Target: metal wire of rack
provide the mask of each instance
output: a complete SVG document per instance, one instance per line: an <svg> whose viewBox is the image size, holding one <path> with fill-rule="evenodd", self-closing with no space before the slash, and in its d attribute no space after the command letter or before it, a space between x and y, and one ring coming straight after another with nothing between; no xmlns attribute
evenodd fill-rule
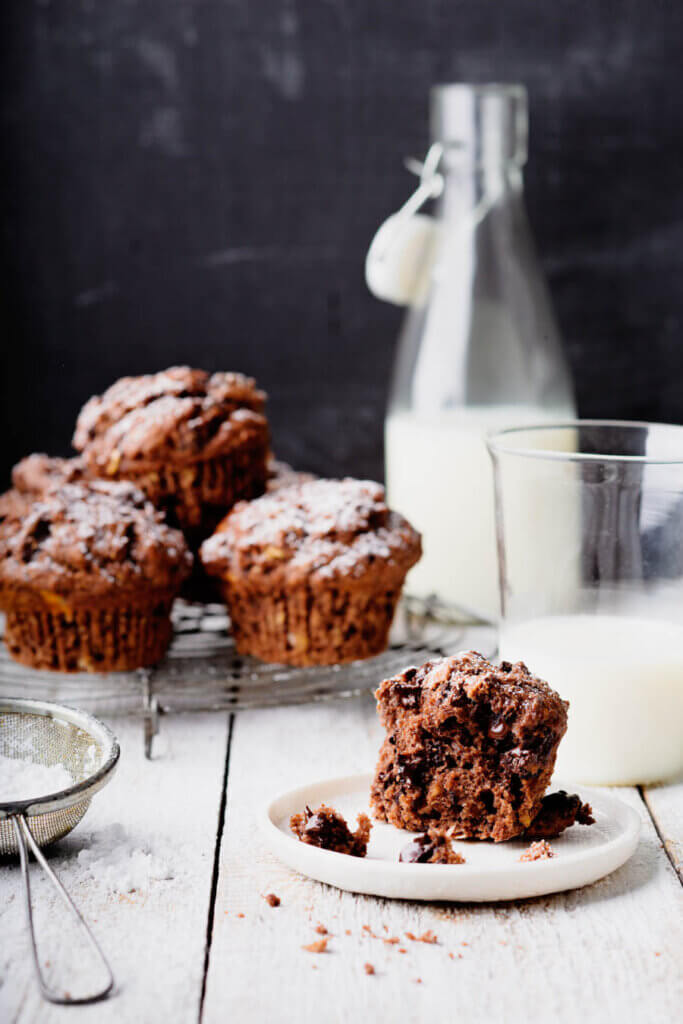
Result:
<svg viewBox="0 0 683 1024"><path fill-rule="evenodd" d="M12 660L4 646L0 644L0 697L27 697L72 705L103 717L138 716L143 720L146 752L150 757L153 738L158 733L161 715L182 712L240 710L354 697L375 688L381 680L408 666L473 645L487 654L495 645L494 629L481 623L453 624L436 608L404 601L398 613L387 650L376 657L347 664L305 668L268 664L240 655L235 648L226 609L220 605L200 605L177 601L173 611L174 638L165 658L155 667L127 673L56 673L31 669Z"/></svg>

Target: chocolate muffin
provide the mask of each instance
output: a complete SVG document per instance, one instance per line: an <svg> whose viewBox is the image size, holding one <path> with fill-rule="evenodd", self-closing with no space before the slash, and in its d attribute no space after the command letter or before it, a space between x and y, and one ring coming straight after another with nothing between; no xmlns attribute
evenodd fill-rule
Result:
<svg viewBox="0 0 683 1024"><path fill-rule="evenodd" d="M254 380L237 373L209 373L187 367L176 367L151 375L121 378L102 395L91 398L79 415L73 442L92 476L128 480L140 487L157 507L165 512L170 523L183 529L193 547L210 534L227 510L238 500L254 497L264 492L269 441L268 423L263 413L266 395L256 388Z"/></svg>
<svg viewBox="0 0 683 1024"><path fill-rule="evenodd" d="M84 467L80 458L65 459L38 453L27 456L14 466L12 472L12 489L0 495L0 530L4 527L16 529L11 523L28 515L35 501L47 492L55 489L65 483L82 480L85 474ZM3 584L0 582L0 609L2 606L2 594Z"/></svg>
<svg viewBox="0 0 683 1024"><path fill-rule="evenodd" d="M21 521L30 511L32 499L13 488L0 495L0 538L4 533L8 534L20 528ZM6 603L6 586L0 575L0 611L4 610Z"/></svg>
<svg viewBox="0 0 683 1024"><path fill-rule="evenodd" d="M25 516L8 516L0 527L0 603L6 614L5 641L13 658L38 669L104 671L128 670L155 663L163 656L171 637L170 609L182 582L190 571L192 559L181 533L167 526L158 512L138 489L127 483L98 482L65 485L32 502Z"/></svg>
<svg viewBox="0 0 683 1024"><path fill-rule="evenodd" d="M23 494L38 496L67 483L83 482L88 476L84 460L80 457L66 458L54 457L41 453L35 453L26 457L14 466L12 473L12 482L15 489Z"/></svg>
<svg viewBox="0 0 683 1024"><path fill-rule="evenodd" d="M9 525L15 520L20 519L27 514L31 507L33 498L13 488L0 495L0 531L4 527Z"/></svg>
<svg viewBox="0 0 683 1024"><path fill-rule="evenodd" d="M381 684L376 694L379 716L387 734L381 749L371 792L372 806L377 817L403 829L424 832L433 827L448 828L454 838L506 840L523 833L543 809L542 799L553 772L558 745L567 728L567 704L544 681L533 676L523 663L494 665L473 651L413 667Z"/></svg>
<svg viewBox="0 0 683 1024"><path fill-rule="evenodd" d="M421 555L420 537L404 518L386 508L383 487L370 481L321 479L281 489L250 502L238 504L220 525L218 531L201 546L201 557L207 572L219 578L228 607L238 650L266 661L302 665L329 664L369 657L383 651L406 573Z"/></svg>

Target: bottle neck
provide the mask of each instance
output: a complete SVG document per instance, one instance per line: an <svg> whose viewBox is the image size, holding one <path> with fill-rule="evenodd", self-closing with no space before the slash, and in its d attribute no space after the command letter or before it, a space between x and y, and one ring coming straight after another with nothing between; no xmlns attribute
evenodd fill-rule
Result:
<svg viewBox="0 0 683 1024"><path fill-rule="evenodd" d="M438 209L439 214L442 218L450 220L478 207L498 205L520 199L523 193L523 179L522 168L515 162L488 161L479 165L465 160L450 160L445 158L440 169L444 179L444 188Z"/></svg>

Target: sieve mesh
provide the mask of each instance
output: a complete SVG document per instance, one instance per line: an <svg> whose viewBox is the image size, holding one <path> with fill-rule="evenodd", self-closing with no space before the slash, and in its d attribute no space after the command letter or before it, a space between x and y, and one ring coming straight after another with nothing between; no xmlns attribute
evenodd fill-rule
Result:
<svg viewBox="0 0 683 1024"><path fill-rule="evenodd" d="M43 997L52 1003L66 1005L91 1003L107 997L115 984L111 969L87 923L39 848L65 836L83 817L93 796L110 778L119 757L119 745L108 728L85 712L48 702L26 699L0 698L0 753L6 758L25 761L48 767L59 765L72 777L68 788L46 794L21 794L18 799L0 801L0 856L19 854L23 881L27 920L37 981ZM104 971L104 978L93 991L71 995L71 982L58 985L44 973L35 931L29 865L30 851L52 884Z"/></svg>
<svg viewBox="0 0 683 1024"><path fill-rule="evenodd" d="M10 758L17 758L45 766L61 765L69 772L74 785L84 783L104 765L111 752L104 741L68 719L52 714L4 710L0 711L0 754ZM91 801L92 791L87 790L81 799L69 806L56 808L42 813L26 814L27 823L38 845L42 847L56 841L71 831L84 815ZM0 819L0 856L16 855L18 851L16 835L11 819ZM28 800L34 795L29 792L21 798ZM34 803L46 798L42 793Z"/></svg>

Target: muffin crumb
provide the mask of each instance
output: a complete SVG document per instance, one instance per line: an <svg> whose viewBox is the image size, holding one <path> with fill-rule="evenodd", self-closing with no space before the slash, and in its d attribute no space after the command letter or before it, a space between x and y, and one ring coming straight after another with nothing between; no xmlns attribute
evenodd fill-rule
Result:
<svg viewBox="0 0 683 1024"><path fill-rule="evenodd" d="M308 806L299 814L290 817L290 827L300 841L323 849L359 857L366 856L369 837L372 825L368 816L362 813L358 815L356 832L351 832L343 816L332 807L322 804L314 811Z"/></svg>
<svg viewBox="0 0 683 1024"><path fill-rule="evenodd" d="M269 906L275 908L281 906L281 900L275 893L269 893L264 896L264 898L269 905Z"/></svg>
<svg viewBox="0 0 683 1024"><path fill-rule="evenodd" d="M310 944L301 946L303 950L309 952L317 954L326 953L329 940L328 938L323 938Z"/></svg>
<svg viewBox="0 0 683 1024"><path fill-rule="evenodd" d="M568 794L564 789L542 797L540 810L523 834L523 838L538 839L548 839L555 838L568 828L576 823L588 826L595 822L590 804L582 802L577 794Z"/></svg>
<svg viewBox="0 0 683 1024"><path fill-rule="evenodd" d="M528 849L523 852L519 859L520 862L530 862L550 859L555 856L554 851L547 840L540 840L532 842Z"/></svg>
<svg viewBox="0 0 683 1024"><path fill-rule="evenodd" d="M421 936L417 936L412 932L408 931L404 933L408 939L414 942L421 942L427 944L438 944L438 938L432 930L427 930Z"/></svg>
<svg viewBox="0 0 683 1024"><path fill-rule="evenodd" d="M462 864L466 863L465 858L453 848L451 839L447 832L434 828L425 833L418 835L407 844L400 852L399 861L405 863L419 863Z"/></svg>

